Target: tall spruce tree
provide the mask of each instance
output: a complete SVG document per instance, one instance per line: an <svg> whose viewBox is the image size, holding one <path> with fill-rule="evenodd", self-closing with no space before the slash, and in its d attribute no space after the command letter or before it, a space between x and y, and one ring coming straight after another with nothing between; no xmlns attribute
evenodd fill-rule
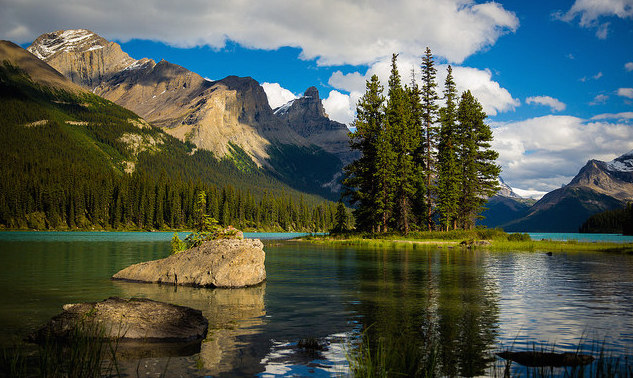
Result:
<svg viewBox="0 0 633 378"><path fill-rule="evenodd" d="M457 113L459 142L459 161L461 176L460 210L458 214L459 222L464 229L474 228L477 215L482 211L487 199L499 190L498 179L501 169L495 162L498 157L498 153L492 149L490 143L493 139L492 131L484 121L487 117L481 105L469 90L462 94Z"/></svg>
<svg viewBox="0 0 633 378"><path fill-rule="evenodd" d="M456 229L456 222L458 209L460 172L457 163L457 137L456 133L457 123L457 92L455 83L452 74L452 68L449 64L447 71L447 76L445 82L444 95L445 105L439 110L440 120L440 130L438 152L437 207L440 216L441 228L447 231L452 227Z"/></svg>
<svg viewBox="0 0 633 378"><path fill-rule="evenodd" d="M379 179L376 175L376 167L378 166L379 150L382 134L384 114L384 105L383 88L377 76L373 75L366 83L366 91L363 97L359 100L356 110L356 117L353 124L357 131L349 134L351 149L359 151L361 155L359 159L345 167L346 178L344 182L346 189L345 194L350 198L350 202L357 206L353 212L356 222L357 229L364 231L376 232L378 225L382 220L382 213L376 212L379 193Z"/></svg>
<svg viewBox="0 0 633 378"><path fill-rule="evenodd" d="M392 147L393 131L389 122L386 118L382 123L377 142L377 164L373 167L374 171L374 179L377 185L377 191L375 199L374 215L378 221L376 231L384 233L389 231L389 225L392 219L394 206L394 188L396 165L396 155Z"/></svg>
<svg viewBox="0 0 633 378"><path fill-rule="evenodd" d="M438 135L439 131L436 125L438 110L438 106L437 102L439 98L436 91L436 70L430 48L427 47L424 55L422 59L422 86L421 91L422 113L422 143L417 155L424 171L424 185L426 189L423 200L425 204L424 209L425 214L420 214L421 218L424 220L429 231L433 229L433 209L436 190L434 179L434 175L436 171L436 150L438 142Z"/></svg>
<svg viewBox="0 0 633 378"><path fill-rule="evenodd" d="M397 54L393 54L391 72L389 80L388 97L386 112L387 123L389 127L387 131L390 135L386 138L391 141L392 152L395 157L395 174L393 178L393 193L395 202L393 212L398 230L407 235L410 228L411 206L415 190L414 180L416 177L413 156L417 146L417 130L413 129L411 119L411 112L408 94L408 90L403 89L400 75L397 68Z"/></svg>

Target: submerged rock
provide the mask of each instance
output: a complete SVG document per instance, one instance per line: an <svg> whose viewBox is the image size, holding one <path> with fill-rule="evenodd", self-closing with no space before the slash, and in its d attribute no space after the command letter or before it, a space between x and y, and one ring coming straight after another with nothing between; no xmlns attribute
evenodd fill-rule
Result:
<svg viewBox="0 0 633 378"><path fill-rule="evenodd" d="M43 327L30 336L29 340L35 342L44 342L48 339L71 339L76 336L78 331L85 336L97 338L134 342L140 341L147 342L180 342L201 341L206 335L208 327L208 322L201 311L187 307L170 304L142 298L133 298L128 300L116 297L111 297L103 301L73 304L64 304L62 313L54 317Z"/></svg>
<svg viewBox="0 0 633 378"><path fill-rule="evenodd" d="M135 264L116 273L112 278L120 280L157 283L211 287L229 287L234 288L251 286L259 284L267 278L264 264L265 256L262 242L257 239L221 239L208 241L197 247L192 248L163 259Z"/></svg>
<svg viewBox="0 0 633 378"><path fill-rule="evenodd" d="M590 355L573 353L558 353L533 351L521 352L516 352L504 351L497 354L499 357L516 362L522 365L532 367L542 367L549 366L556 367L585 365L594 361L594 357Z"/></svg>

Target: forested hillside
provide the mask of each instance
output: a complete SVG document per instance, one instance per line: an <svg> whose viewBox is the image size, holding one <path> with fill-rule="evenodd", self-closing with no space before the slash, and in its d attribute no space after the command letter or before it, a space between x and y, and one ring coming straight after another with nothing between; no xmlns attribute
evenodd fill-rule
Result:
<svg viewBox="0 0 633 378"><path fill-rule="evenodd" d="M625 208L609 210L598 213L591 216L580 226L579 232L584 233L595 233L616 234L633 235L633 204L629 203Z"/></svg>
<svg viewBox="0 0 633 378"><path fill-rule="evenodd" d="M306 196L288 187L240 157L243 152L236 146L232 154L223 160L216 160L211 152L195 150L195 145L183 143L146 123L135 114L106 100L86 92L72 92L38 84L25 72L5 59L0 68L0 163L3 167L0 174L0 228L24 229L174 229L190 227L196 193L203 189L207 194L208 213L217 218L221 224L251 229L316 231L330 229L336 205L315 196Z"/></svg>

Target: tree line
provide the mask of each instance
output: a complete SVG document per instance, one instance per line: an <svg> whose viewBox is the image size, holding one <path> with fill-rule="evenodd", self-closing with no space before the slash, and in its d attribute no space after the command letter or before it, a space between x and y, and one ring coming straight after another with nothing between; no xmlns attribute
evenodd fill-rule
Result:
<svg viewBox="0 0 633 378"><path fill-rule="evenodd" d="M492 131L484 121L487 116L478 100L467 89L459 99L450 64L444 86L442 107L437 91L435 63L431 51L427 48L421 62L421 88L413 78L409 85L403 85L397 67L397 54L393 55L386 96L378 78L375 74L366 83L366 92L357 104L354 126L356 131L349 134L351 148L361 152L361 157L345 168L345 194L355 206L354 214L357 230L375 233L398 231L406 234L412 230L429 230L472 229L489 197L497 193L500 168L496 163L498 153L491 148Z"/></svg>
<svg viewBox="0 0 633 378"><path fill-rule="evenodd" d="M579 228L579 233L601 233L614 234L633 235L633 203L628 203L624 208L608 210L590 216Z"/></svg>
<svg viewBox="0 0 633 378"><path fill-rule="evenodd" d="M56 182L42 181L42 176L35 175L31 176L14 177L10 180L0 180L0 228L17 229L61 229L138 230L192 229L196 223L195 203L201 192L205 194L206 213L218 220L221 226L232 225L241 229L279 231L327 231L334 226L337 204L325 201L319 204L310 204L301 197L298 201L288 194L275 194L266 191L260 199L248 191L236 189L231 185L220 187L209 183L174 180L162 174L157 180L141 172L128 175L93 171L88 175L77 172Z"/></svg>

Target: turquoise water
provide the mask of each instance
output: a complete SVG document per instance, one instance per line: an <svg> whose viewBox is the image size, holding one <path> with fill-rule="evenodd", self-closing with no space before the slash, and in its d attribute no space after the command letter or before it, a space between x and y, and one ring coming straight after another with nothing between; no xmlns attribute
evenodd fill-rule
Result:
<svg viewBox="0 0 633 378"><path fill-rule="evenodd" d="M598 340L606 351L617 356L631 355L633 341L633 256L601 253L538 253L473 251L465 254L461 249L400 247L380 248L334 247L279 240L265 241L267 280L262 286L244 289L206 289L110 281L111 275L130 264L160 258L169 255L171 233L88 233L0 232L0 327L0 342L6 344L20 339L60 312L62 304L102 300L110 296L145 297L200 309L209 321L210 331L199 353L191 356L122 361L123 370L136 377L136 366L141 366L140 376L162 373L167 365L168 375L205 376L327 376L348 373L346 352L365 328L372 337L404 336L416 345L430 337L439 340L443 375L486 375L490 366L490 353L505 348L530 351L535 345L555 345L558 351L592 350L592 341ZM325 350L312 353L298 348L298 341L310 338L318 339L328 345Z"/></svg>
<svg viewBox="0 0 633 378"><path fill-rule="evenodd" d="M0 241L45 241L49 242L60 241L87 241L94 242L107 241L124 242L128 241L143 242L154 242L169 241L173 236L173 232L68 232L46 231L11 231L7 232L0 232ZM294 238L309 235L308 233L294 232L244 232L245 238L256 238L264 240L281 240ZM188 232L178 232L179 236L182 240L190 233Z"/></svg>
<svg viewBox="0 0 633 378"><path fill-rule="evenodd" d="M626 236L618 234L600 234L578 233L529 233L529 234L533 240L541 240L543 239L561 241L573 240L585 242L606 242L629 243L633 243L633 236Z"/></svg>

